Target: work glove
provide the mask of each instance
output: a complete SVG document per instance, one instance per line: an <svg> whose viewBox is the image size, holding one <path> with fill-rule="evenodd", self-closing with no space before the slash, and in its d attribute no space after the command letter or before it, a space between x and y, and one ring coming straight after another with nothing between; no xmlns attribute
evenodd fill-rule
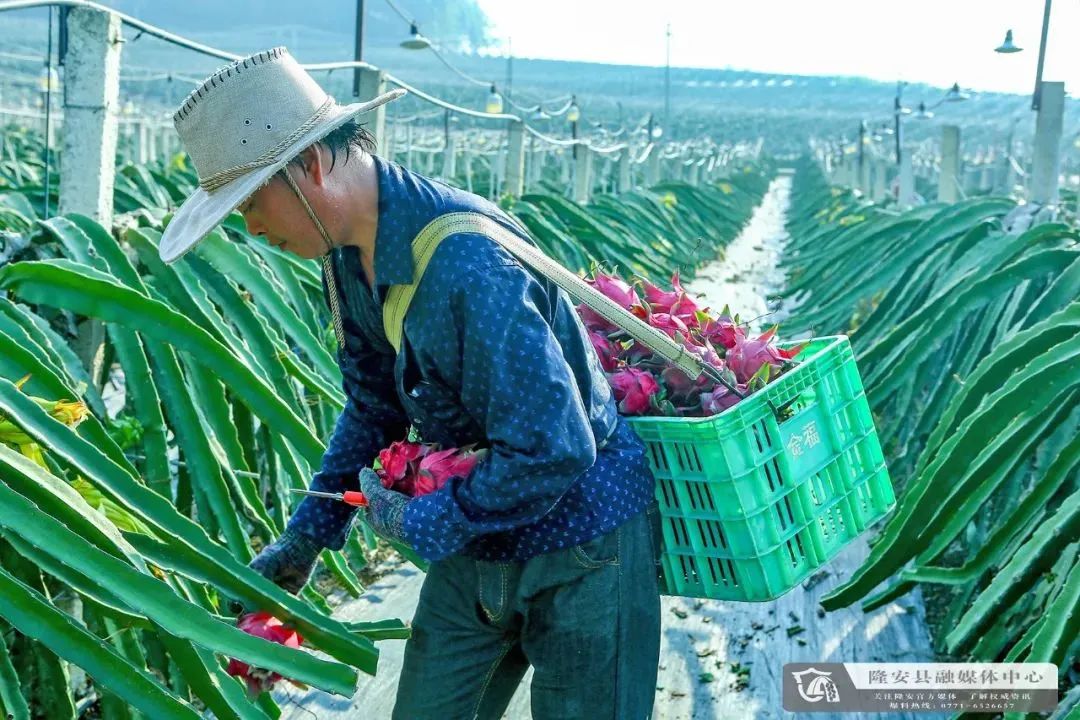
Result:
<svg viewBox="0 0 1080 720"><path fill-rule="evenodd" d="M261 550L248 566L286 591L294 595L298 594L309 580L322 549L314 540L299 532L287 527L281 536ZM231 613L238 615L245 611L243 604L229 597L226 606Z"/></svg>
<svg viewBox="0 0 1080 720"><path fill-rule="evenodd" d="M377 534L387 540L408 544L405 538L404 527L404 513L405 507L410 498L405 494L385 488L377 474L369 468L365 468L359 474L360 488L368 504L364 511L366 521Z"/></svg>

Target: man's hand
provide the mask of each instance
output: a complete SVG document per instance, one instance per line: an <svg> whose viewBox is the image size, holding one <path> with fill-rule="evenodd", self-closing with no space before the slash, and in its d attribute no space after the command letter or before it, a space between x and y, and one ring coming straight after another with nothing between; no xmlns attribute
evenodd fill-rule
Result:
<svg viewBox="0 0 1080 720"><path fill-rule="evenodd" d="M309 537L287 527L278 539L261 550L257 555L248 566L294 596L298 594L309 580L321 550L317 543ZM240 615L245 609L242 603L232 598L223 603L230 613Z"/></svg>
<svg viewBox="0 0 1080 720"><path fill-rule="evenodd" d="M405 494L385 488L377 474L368 467L359 473L360 487L368 503L365 513L366 520L375 532L385 539L407 544L404 532L404 513L405 507L410 498Z"/></svg>

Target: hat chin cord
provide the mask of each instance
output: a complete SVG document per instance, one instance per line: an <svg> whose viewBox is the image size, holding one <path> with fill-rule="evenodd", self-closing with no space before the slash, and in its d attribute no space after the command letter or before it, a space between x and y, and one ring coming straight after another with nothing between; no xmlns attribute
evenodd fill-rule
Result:
<svg viewBox="0 0 1080 720"><path fill-rule="evenodd" d="M332 251L334 245L327 231L311 207L309 203L292 177L288 170L287 164L280 172L286 180L290 187L301 203L323 238L328 254Z"/></svg>

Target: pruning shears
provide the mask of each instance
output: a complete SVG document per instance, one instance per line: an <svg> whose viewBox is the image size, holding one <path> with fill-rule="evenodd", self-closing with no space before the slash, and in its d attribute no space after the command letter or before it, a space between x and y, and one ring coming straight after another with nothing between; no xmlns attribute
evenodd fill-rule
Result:
<svg viewBox="0 0 1080 720"><path fill-rule="evenodd" d="M360 507L367 507L368 503L366 498L362 492L356 491L346 491L343 493L332 493L299 489L292 489L291 492L316 497L335 500L344 502L349 505Z"/></svg>

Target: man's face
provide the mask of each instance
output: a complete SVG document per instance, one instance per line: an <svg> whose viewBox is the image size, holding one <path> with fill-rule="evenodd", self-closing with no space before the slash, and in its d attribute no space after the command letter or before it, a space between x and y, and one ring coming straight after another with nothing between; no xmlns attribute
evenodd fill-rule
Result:
<svg viewBox="0 0 1080 720"><path fill-rule="evenodd" d="M298 198L281 175L277 173L270 182L255 192L238 209L243 216L249 235L265 237L267 243L306 259L317 258L326 253L326 244ZM292 165L288 171L311 203L317 190L299 169Z"/></svg>

